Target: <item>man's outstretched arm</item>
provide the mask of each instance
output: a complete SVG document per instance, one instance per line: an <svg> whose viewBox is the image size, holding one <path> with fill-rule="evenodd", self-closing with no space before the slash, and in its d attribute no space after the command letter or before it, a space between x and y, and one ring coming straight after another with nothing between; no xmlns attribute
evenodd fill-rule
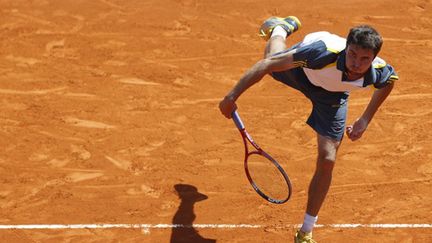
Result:
<svg viewBox="0 0 432 243"><path fill-rule="evenodd" d="M253 85L261 80L268 73L286 70L293 68L297 66L293 63L293 55L296 51L294 50L284 53L277 54L259 61L248 70L241 78L233 88L224 98L219 104L219 108L223 115L228 118L231 118L231 113L237 108L235 103L242 93L244 92Z"/></svg>

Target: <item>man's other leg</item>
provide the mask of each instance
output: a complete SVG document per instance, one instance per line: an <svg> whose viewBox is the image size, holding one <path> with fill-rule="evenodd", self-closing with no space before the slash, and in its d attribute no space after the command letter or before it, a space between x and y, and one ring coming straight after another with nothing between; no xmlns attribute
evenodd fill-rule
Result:
<svg viewBox="0 0 432 243"><path fill-rule="evenodd" d="M307 207L305 220L309 216L315 217L315 222L319 211L324 201L330 186L332 178L332 173L336 159L337 151L341 143L341 141L334 140L324 136L318 134L318 155L315 172L309 186ZM312 231L313 225L314 222L306 222L307 225L302 226L302 232L308 232Z"/></svg>

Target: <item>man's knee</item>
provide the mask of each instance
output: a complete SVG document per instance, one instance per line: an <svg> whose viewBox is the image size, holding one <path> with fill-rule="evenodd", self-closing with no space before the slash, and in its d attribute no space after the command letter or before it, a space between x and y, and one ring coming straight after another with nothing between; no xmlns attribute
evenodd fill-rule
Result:
<svg viewBox="0 0 432 243"><path fill-rule="evenodd" d="M325 164L332 165L336 162L336 153L333 152L329 153L323 152L325 153L320 153L318 156L318 162L321 163Z"/></svg>
<svg viewBox="0 0 432 243"><path fill-rule="evenodd" d="M328 170L332 170L336 161L336 156L338 148L340 144L340 141L335 141L328 138L322 136L318 136L318 152L317 167L323 169Z"/></svg>
<svg viewBox="0 0 432 243"><path fill-rule="evenodd" d="M317 171L323 173L332 173L336 160L336 154L334 153L330 153L322 152L324 153L319 153L317 161Z"/></svg>

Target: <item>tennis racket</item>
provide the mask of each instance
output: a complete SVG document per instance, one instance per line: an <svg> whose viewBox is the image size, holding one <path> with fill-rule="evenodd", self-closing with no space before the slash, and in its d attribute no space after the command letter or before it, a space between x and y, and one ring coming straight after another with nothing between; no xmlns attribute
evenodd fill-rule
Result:
<svg viewBox="0 0 432 243"><path fill-rule="evenodd" d="M287 174L275 159L261 149L246 130L244 125L236 109L232 114L233 121L239 130L243 139L245 150L244 168L247 177L254 190L263 198L269 202L277 204L282 204L289 200L292 190L290 179ZM248 143L253 146L254 151L249 151L248 147Z"/></svg>

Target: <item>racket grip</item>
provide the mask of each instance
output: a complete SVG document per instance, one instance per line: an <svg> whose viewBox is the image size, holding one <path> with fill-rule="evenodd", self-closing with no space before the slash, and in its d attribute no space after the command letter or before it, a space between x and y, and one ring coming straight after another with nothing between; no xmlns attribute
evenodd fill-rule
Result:
<svg viewBox="0 0 432 243"><path fill-rule="evenodd" d="M232 118L235 124L239 130L244 130L245 128L245 127L236 109L232 114Z"/></svg>

